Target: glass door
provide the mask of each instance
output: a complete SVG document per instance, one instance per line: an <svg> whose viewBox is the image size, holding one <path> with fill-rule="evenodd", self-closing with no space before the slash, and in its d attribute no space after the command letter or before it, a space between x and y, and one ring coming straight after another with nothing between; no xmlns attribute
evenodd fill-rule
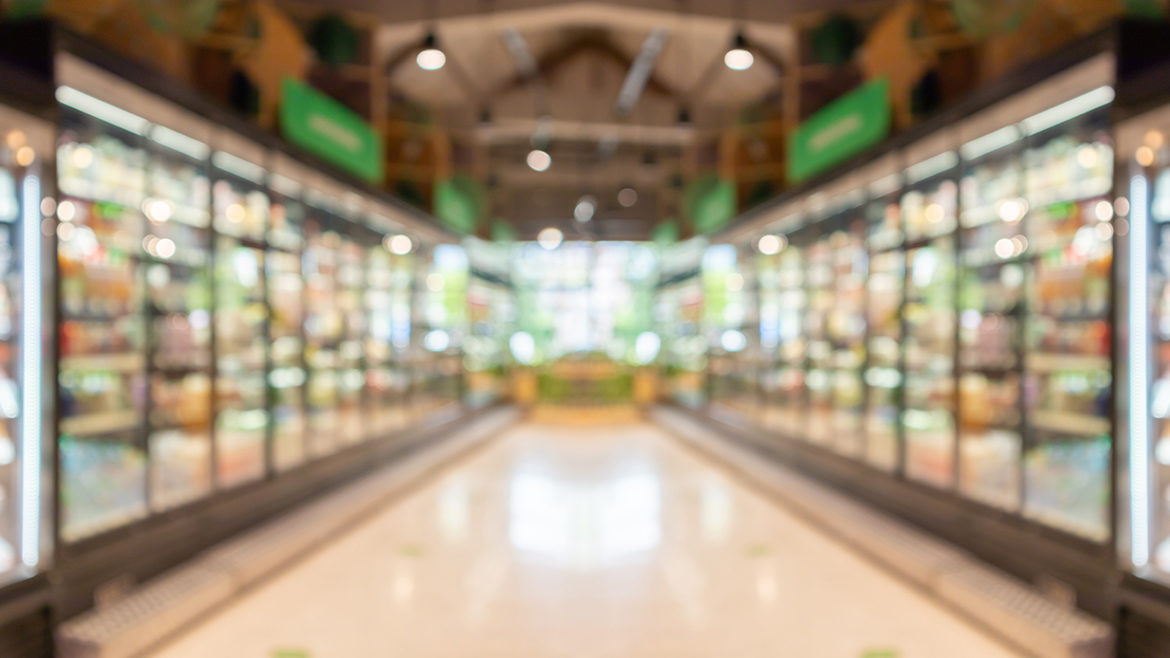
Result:
<svg viewBox="0 0 1170 658"><path fill-rule="evenodd" d="M957 210L957 187L948 169L912 185L903 195L900 203L906 243L905 299L902 311L904 327L904 409L902 413L905 447L905 474L911 479L940 487L951 487L954 482L955 416L955 254L954 233Z"/></svg>
<svg viewBox="0 0 1170 658"><path fill-rule="evenodd" d="M141 257L145 230L142 206L146 196L148 156L138 134L63 107L57 154L59 201L57 205L57 226L60 299L58 392L60 535L66 542L79 540L141 518L148 512L144 422L147 407L146 326L144 315L145 265Z"/></svg>
<svg viewBox="0 0 1170 658"><path fill-rule="evenodd" d="M271 422L273 467L278 471L288 470L304 462L307 458L306 375L304 356L305 287L302 265L306 209L301 202L289 195L277 196L271 208L265 278L270 309L268 394Z"/></svg>
<svg viewBox="0 0 1170 658"><path fill-rule="evenodd" d="M828 331L833 351L833 377L832 381L834 417L831 443L838 452L860 458L864 448L863 426L865 403L863 376L866 357L866 283L868 271L868 259L864 239L864 220L858 217L862 209L852 209L842 219L842 227L831 235L832 256L834 275L833 307L828 319Z"/></svg>
<svg viewBox="0 0 1170 658"><path fill-rule="evenodd" d="M1032 131L1024 157L1025 196L1029 210L1026 217L1028 274L1026 288L1024 403L1026 440L1024 498L1024 515L1040 522L1097 542L1109 537L1110 468L1112 436L1111 285L1113 228L1111 199L1113 156L1107 111L1097 111L1059 125Z"/></svg>
<svg viewBox="0 0 1170 658"><path fill-rule="evenodd" d="M901 250L902 235L899 199L895 193L871 199L867 205L867 244L869 251L869 268L866 286L867 359L865 373L866 392L865 411L866 462L887 471L894 471L899 465L899 444L902 401L902 339L903 333L901 315L904 291L905 257Z"/></svg>
<svg viewBox="0 0 1170 658"><path fill-rule="evenodd" d="M364 358L366 365L366 386L368 393L365 399L365 420L370 438L384 438L396 429L395 417L394 318L394 287L393 254L382 243L368 248L365 257L365 272L366 288L363 302L369 322L369 330L365 338L364 349Z"/></svg>
<svg viewBox="0 0 1170 658"><path fill-rule="evenodd" d="M834 406L833 401L833 349L829 334L829 320L834 304L833 292L835 284L830 228L818 225L815 229L819 232L808 247L806 253L806 275L807 305L803 318L807 350L805 381L808 408L803 436L809 441L819 444L828 444L833 431Z"/></svg>
<svg viewBox="0 0 1170 658"><path fill-rule="evenodd" d="M363 399L366 379L364 350L366 346L367 328L367 308L365 304L366 276L364 260L365 251L359 242L361 238L353 233L341 237L338 254L336 302L342 321L342 338L339 348L338 376L339 380L338 394L339 432L341 441L348 444L358 442L366 438L363 418L365 410Z"/></svg>
<svg viewBox="0 0 1170 658"><path fill-rule="evenodd" d="M1123 320L1129 323L1128 354L1120 371L1127 373L1130 406L1117 411L1131 434L1128 459L1129 534L1120 538L1123 551L1127 544L1129 561L1139 575L1170 584L1170 148L1166 145L1170 129L1170 105L1120 127L1121 142L1127 196L1120 198L1114 207L1120 217L1114 221L1119 246L1125 246L1119 280L1129 283Z"/></svg>
<svg viewBox="0 0 1170 658"><path fill-rule="evenodd" d="M164 510L207 495L211 489L212 442L211 311L212 307L210 189L205 155L182 153L155 143L149 143L146 198L142 204L147 226L137 254L145 271L147 346L148 455L150 467L150 503L153 510Z"/></svg>
<svg viewBox="0 0 1170 658"><path fill-rule="evenodd" d="M339 391L338 368L340 361L339 349L343 336L343 319L336 302L340 236L324 226L318 212L314 210L314 216L307 219L304 270L306 293L306 313L305 317L306 363L308 370L309 452L313 458L332 453L339 447L337 440Z"/></svg>
<svg viewBox="0 0 1170 658"><path fill-rule="evenodd" d="M216 387L217 414L215 427L216 481L222 487L230 487L262 478L267 472L267 439L269 428L267 405L268 313L265 270L266 250L264 241L269 220L271 201L258 181L248 181L223 174L213 185L214 223L217 234L215 256L215 309Z"/></svg>
<svg viewBox="0 0 1170 658"><path fill-rule="evenodd" d="M45 286L51 284L51 262L43 262L45 239L41 232L42 212L52 214L52 206L42 206L42 164L51 158L52 145L50 126L0 106L0 585L39 572L51 546L42 544L42 521L50 517L52 505L43 505L43 490L50 490L52 478L42 478L43 427L49 426L52 404L42 396L43 331L44 307L39 303Z"/></svg>
<svg viewBox="0 0 1170 658"><path fill-rule="evenodd" d="M960 387L960 491L973 499L1011 511L1018 511L1021 496L1022 390L1025 250L1027 246L1023 220L1027 212L1020 135L1015 142L990 153L983 154L967 162L960 187L962 205L960 241L961 253L959 305Z"/></svg>

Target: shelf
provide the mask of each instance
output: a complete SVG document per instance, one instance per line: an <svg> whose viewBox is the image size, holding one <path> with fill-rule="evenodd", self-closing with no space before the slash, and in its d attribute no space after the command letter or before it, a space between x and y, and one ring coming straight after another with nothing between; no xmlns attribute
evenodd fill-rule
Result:
<svg viewBox="0 0 1170 658"><path fill-rule="evenodd" d="M137 211L145 197L141 191L112 189L107 188L101 184L77 178L63 177L60 181L60 189L64 195L84 200L106 203L113 203Z"/></svg>
<svg viewBox="0 0 1170 658"><path fill-rule="evenodd" d="M139 412L135 410L121 410L117 411L97 412L61 419L59 427L60 433L78 436L91 436L135 429L140 423L141 418Z"/></svg>
<svg viewBox="0 0 1170 658"><path fill-rule="evenodd" d="M1069 412L1041 410L1033 410L1026 415L1029 425L1037 429L1092 438L1112 433L1112 425L1109 419L1098 416Z"/></svg>
<svg viewBox="0 0 1170 658"><path fill-rule="evenodd" d="M1069 354L1036 352L1027 355L1025 365L1028 370L1039 372L1050 372L1064 370L1111 370L1111 364L1110 357L1098 355Z"/></svg>
<svg viewBox="0 0 1170 658"><path fill-rule="evenodd" d="M1033 209L1048 206L1059 203L1074 203L1094 198L1108 195L1112 186L1112 181L1108 179L1081 181L1057 187L1026 192L1025 197Z"/></svg>
<svg viewBox="0 0 1170 658"><path fill-rule="evenodd" d="M113 370L122 372L143 369L145 365L145 360L142 354L137 352L128 352L124 353L63 356L60 361L60 370Z"/></svg>

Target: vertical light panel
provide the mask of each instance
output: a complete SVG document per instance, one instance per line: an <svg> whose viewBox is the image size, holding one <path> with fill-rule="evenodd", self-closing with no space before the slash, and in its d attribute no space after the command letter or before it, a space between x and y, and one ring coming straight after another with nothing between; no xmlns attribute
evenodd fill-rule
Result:
<svg viewBox="0 0 1170 658"><path fill-rule="evenodd" d="M1148 248L1148 183L1143 174L1130 178L1131 220L1129 250L1129 338L1130 342L1129 387L1130 396L1129 423L1131 442L1129 449L1129 496L1131 523L1131 562L1136 569L1146 566L1149 561L1150 487L1149 460L1150 450L1148 393L1149 389Z"/></svg>

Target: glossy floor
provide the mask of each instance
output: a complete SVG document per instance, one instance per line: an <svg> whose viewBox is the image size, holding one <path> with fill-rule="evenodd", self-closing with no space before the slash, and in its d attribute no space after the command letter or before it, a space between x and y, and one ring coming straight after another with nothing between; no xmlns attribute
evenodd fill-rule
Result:
<svg viewBox="0 0 1170 658"><path fill-rule="evenodd" d="M167 658L248 657L364 658L369 657L629 658L796 657L998 658L1015 654L946 610L736 481L732 476L649 425L574 426L544 423L521 425L360 526L181 637L158 655Z"/></svg>

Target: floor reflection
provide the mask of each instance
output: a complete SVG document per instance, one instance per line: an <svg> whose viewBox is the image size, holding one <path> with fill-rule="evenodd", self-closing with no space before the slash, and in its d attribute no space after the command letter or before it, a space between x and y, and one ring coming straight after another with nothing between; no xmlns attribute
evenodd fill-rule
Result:
<svg viewBox="0 0 1170 658"><path fill-rule="evenodd" d="M648 554L660 545L662 537L662 519L661 484L659 474L645 463L616 474L603 473L590 477L569 473L550 464L534 465L524 464L512 474L508 498L508 539L513 548L552 564L579 569L593 569L624 563Z"/></svg>

